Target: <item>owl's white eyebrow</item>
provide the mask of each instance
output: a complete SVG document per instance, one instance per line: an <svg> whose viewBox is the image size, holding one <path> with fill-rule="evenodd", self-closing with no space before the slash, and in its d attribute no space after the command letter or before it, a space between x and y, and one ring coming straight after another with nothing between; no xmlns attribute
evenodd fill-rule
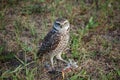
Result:
<svg viewBox="0 0 120 80"><path fill-rule="evenodd" d="M66 20L66 22L65 20L63 24L67 23L69 21Z"/></svg>
<svg viewBox="0 0 120 80"><path fill-rule="evenodd" d="M56 23L60 24L59 20L58 22L57 20Z"/></svg>

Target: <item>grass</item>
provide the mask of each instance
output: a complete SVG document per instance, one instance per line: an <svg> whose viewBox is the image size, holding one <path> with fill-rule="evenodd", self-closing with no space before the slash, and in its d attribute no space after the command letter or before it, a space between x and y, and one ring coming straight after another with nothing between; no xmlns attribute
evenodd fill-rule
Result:
<svg viewBox="0 0 120 80"><path fill-rule="evenodd" d="M114 22L118 19L115 18L115 14L117 14L117 9L119 9L119 5L116 4L118 3L111 0L104 1L99 1L99 8L96 12L95 3L94 1L93 4L88 4L83 1L85 0L79 1L73 1L61 0L63 1L58 0L54 1L42 0L37 1L35 0L28 1L24 0L20 1L17 2L16 0L4 1L2 0L2 5L0 13L0 43L4 44L0 46L0 54L5 52L4 51L8 52L5 55L1 54L0 60L4 60L4 63L0 63L1 64L0 69L1 80L7 79L18 80L24 79L25 80L34 80L43 79L40 77L44 77L44 80L48 80L51 78L46 79L48 75L43 71L43 67L39 67L42 65L37 62L37 58L36 53L38 49L39 44L42 40L51 27L55 19L59 17L64 17L66 18L70 21L71 25L70 37L71 36L69 47L70 47L69 51L70 55L65 55L65 57L74 59L78 62L79 68L77 71L73 71L65 75L65 80L115 80L119 79L120 73L119 56L119 44L115 44L119 42L119 38L117 36L119 31L119 27L115 26L120 24ZM12 64L12 60L13 60L17 61L18 65L14 66L8 64ZM14 42L17 44L13 45L13 43ZM18 47L14 49L15 46ZM114 40L110 39L113 38ZM119 15L116 16L119 17ZM11 42L10 44L8 43ZM8 46L13 46L11 47Z"/></svg>
<svg viewBox="0 0 120 80"><path fill-rule="evenodd" d="M89 80L90 80L90 79L85 70L82 70L81 72L71 77L70 80L87 80L85 79Z"/></svg>
<svg viewBox="0 0 120 80"><path fill-rule="evenodd" d="M42 13L46 11L46 6L43 6L35 4L33 5L26 6L22 8L22 14L26 14L29 15L36 13Z"/></svg>
<svg viewBox="0 0 120 80"><path fill-rule="evenodd" d="M30 69L28 66L33 63L35 62L31 62L27 63L26 60L26 55L25 57L25 61L23 61L16 56L15 55L16 58L21 64L13 70L9 70L4 72L1 77L2 80L4 80L6 78L10 78L10 77L14 80L24 79L27 80L33 80L35 78L35 74L34 74L37 69L38 68L34 68ZM23 74L24 75L21 75L21 71ZM25 77L22 77L23 76Z"/></svg>
<svg viewBox="0 0 120 80"><path fill-rule="evenodd" d="M5 11L4 9L4 11L0 11L0 21L1 25L0 29L4 29L5 24L3 24L4 22L5 12L4 14Z"/></svg>
<svg viewBox="0 0 120 80"><path fill-rule="evenodd" d="M79 48L83 47L82 46L82 39L84 35L88 33L89 30L96 27L97 25L98 24L93 21L93 17L92 16L89 20L88 24L86 25L84 29L80 29L79 28L78 33L76 36L72 31L71 37L71 41L72 39L71 44L71 49L73 58L79 57L80 59L79 55L80 57L80 53Z"/></svg>

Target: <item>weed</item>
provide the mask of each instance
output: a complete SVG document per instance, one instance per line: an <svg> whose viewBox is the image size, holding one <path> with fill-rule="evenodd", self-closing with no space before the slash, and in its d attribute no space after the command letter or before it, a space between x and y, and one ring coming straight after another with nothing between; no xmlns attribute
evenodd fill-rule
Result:
<svg viewBox="0 0 120 80"><path fill-rule="evenodd" d="M21 78L28 80L33 80L35 76L35 72L37 68L36 67L31 69L32 68L28 68L29 65L36 62L33 61L28 63L27 64L26 58L26 54L25 57L25 61L24 61L20 59L16 56L15 55L16 58L21 64L13 70L9 70L4 72L3 74L2 72L2 76L0 78L4 80L6 78L10 77L13 79L11 80L16 80L23 79ZM22 77L21 71L24 75L25 73L24 77Z"/></svg>
<svg viewBox="0 0 120 80"><path fill-rule="evenodd" d="M37 35L36 34L35 25L32 23L30 26L30 31L33 36Z"/></svg>
<svg viewBox="0 0 120 80"><path fill-rule="evenodd" d="M5 12L4 14L5 10L4 11L0 11L0 25L1 23L0 29L4 29L5 24L4 23Z"/></svg>
<svg viewBox="0 0 120 80"><path fill-rule="evenodd" d="M85 79L90 80L88 75L87 74L85 70L83 70L79 73L74 75L69 79L72 80L87 80ZM88 78L87 79L87 77L88 77Z"/></svg>
<svg viewBox="0 0 120 80"><path fill-rule="evenodd" d="M0 61L7 61L11 60L15 58L14 55L14 53L8 53L10 54L0 56Z"/></svg>
<svg viewBox="0 0 120 80"><path fill-rule="evenodd" d="M84 29L79 29L78 33L79 31L79 38L80 36L79 40L81 41L82 38L89 30L94 28L98 26L98 23L94 21L94 18L92 17L90 18L88 23Z"/></svg>
<svg viewBox="0 0 120 80"><path fill-rule="evenodd" d="M45 4L45 6L41 6L41 4L33 4L35 5L31 5L23 7L21 12L23 13L21 14L26 14L30 15L34 13L41 13L45 12L47 8Z"/></svg>
<svg viewBox="0 0 120 80"><path fill-rule="evenodd" d="M94 23L93 17L90 18L88 23L84 29L80 29L78 30L78 34L77 35L73 34L71 34L71 42L72 56L75 57L79 57L80 54L79 49L80 48L82 47L82 39L85 34L92 28L94 28L98 25L95 21Z"/></svg>
<svg viewBox="0 0 120 80"><path fill-rule="evenodd" d="M109 28L109 24L111 26L119 27L117 23L118 19L113 19L116 17L120 17L117 14L120 7L117 2L119 1L117 0L115 1L111 0L107 0L107 1L103 0L98 2L99 8L100 9L96 11L98 12L94 12L94 4L92 5L87 5L86 7L86 4L84 0L79 1L78 5L73 3L78 2L78 0L74 1L70 0L70 1L61 0L63 1L58 0L52 1L54 0L29 0L31 1L25 0L8 0L10 1L1 0L0 3L0 29L2 29L0 32L0 36L5 37L5 38L11 34L8 33L12 33L15 34L12 39L15 41L22 51L25 55L23 60L12 54L16 54L11 52L7 55L1 55L0 57L0 61L6 60L10 60L14 57L18 61L21 63L16 67L14 65L14 69L11 69L11 65L10 68L5 68L6 71L2 70L3 73L0 77L1 80L5 80L9 79L14 80L32 80L36 79L36 76L41 75L40 71L40 74L36 74L37 68L30 64L35 63L37 58L36 54L37 50L35 45L35 47L31 47L28 43L21 40L21 36L27 38L27 41L30 37L30 44L32 41L32 44L37 45L39 40L44 38L45 35L48 29L49 22L51 22L57 18L55 17L64 17L68 19L69 19L70 23L78 27L73 33L72 29L70 34L71 36L70 49L71 47L72 58L76 59L78 62L78 64L83 63L83 65L86 65L85 69L88 68L87 70L82 69L81 71L74 73L74 75L70 75L68 78L71 80L90 80L95 78L93 77L97 77L97 79L106 80L117 80L117 79L113 77L120 77L120 72L119 65L114 65L115 67L118 66L114 71L107 70L105 71L110 73L105 74L102 68L105 66L105 69L109 67L108 65L113 66L112 64L118 64L119 62L119 56L116 56L119 50L118 50L117 46L119 41L115 39L116 43L115 40L111 45L111 42L104 39L100 39L103 38L99 36L100 31L96 32L92 31L96 34L94 36L94 33L92 39L94 40L86 43L83 41L83 37L87 35L89 36L89 31L93 29L93 30L97 29L98 23L99 22L100 27L104 27L102 35L106 34ZM42 30L40 30L42 34L40 34L39 39L37 33L36 23L32 21L36 21L36 17L37 19L39 18L40 19L39 26ZM99 59L93 63L98 64L91 67L91 66L90 62L86 63L86 60L89 60L89 58L94 59L93 57L99 57ZM7 24L13 25L15 30L11 30L14 32L7 32L4 30L6 25L9 25ZM86 20L89 16L91 18L87 21L84 22L88 22L86 26L85 27L81 29L79 24L82 24L79 22ZM101 63L102 67L95 75L94 71L93 73L89 73L89 67L90 65L90 69L98 69L98 67L101 67ZM33 61L29 62L27 61L27 57L25 56L30 55L27 53L33 54ZM118 32L116 31L112 32L112 28L110 32L114 37L115 35L113 34L118 34ZM4 50L4 46L0 46L0 55ZM5 63L0 63L0 65L3 64L7 64L7 62ZM5 33L5 36L2 31L3 29ZM9 42L9 37L6 41L5 39L6 43L8 39L8 43ZM64 59L65 58L67 57L63 55ZM108 58L106 58L106 55L108 55ZM108 62L110 58L111 62ZM96 74L100 74L99 73L101 74L96 76ZM13 12L13 9L15 13L11 13ZM105 65L103 64L105 60ZM26 33L28 34L24 34L24 32ZM40 70L44 69L40 68ZM93 74L93 76L90 75ZM20 5L15 5L18 4ZM97 39L98 41L95 40ZM115 48L112 47L114 46Z"/></svg>
<svg viewBox="0 0 120 80"><path fill-rule="evenodd" d="M4 49L4 47L2 46L0 46L0 55Z"/></svg>
<svg viewBox="0 0 120 80"><path fill-rule="evenodd" d="M72 38L71 36L71 47L70 45L71 49L72 53L71 51L72 55L72 57L76 58L80 56L78 56L79 54L79 50L78 52L79 46L79 37L73 34L71 34Z"/></svg>

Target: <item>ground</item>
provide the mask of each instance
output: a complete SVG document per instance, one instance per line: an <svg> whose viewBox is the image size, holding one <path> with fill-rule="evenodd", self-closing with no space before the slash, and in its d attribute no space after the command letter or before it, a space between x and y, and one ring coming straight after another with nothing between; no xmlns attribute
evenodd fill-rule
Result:
<svg viewBox="0 0 120 80"><path fill-rule="evenodd" d="M64 80L119 80L120 78L120 4L119 0L103 0L99 1L93 0L28 0L30 1L24 0L1 0L0 3L0 56L0 79L3 80L62 80L62 73L58 73L52 74L47 73L45 68L45 64L49 64L48 56L44 56L43 58L38 60L36 54L39 48L39 45L47 33L52 27L53 23L56 18L61 17L67 18L70 22L71 26L70 33L71 38L67 48L63 57L68 60L69 59L73 59L78 62L79 67L76 69L66 73L65 74ZM65 66L63 62L55 61L55 65L57 69L61 69Z"/></svg>

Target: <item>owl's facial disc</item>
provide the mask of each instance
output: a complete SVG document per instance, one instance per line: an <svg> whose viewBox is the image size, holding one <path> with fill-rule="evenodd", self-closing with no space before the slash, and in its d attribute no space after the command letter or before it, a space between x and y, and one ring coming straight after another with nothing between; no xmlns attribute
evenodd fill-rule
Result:
<svg viewBox="0 0 120 80"><path fill-rule="evenodd" d="M68 20L64 22L63 26L63 30L67 31L70 27L70 22L69 24Z"/></svg>
<svg viewBox="0 0 120 80"><path fill-rule="evenodd" d="M68 21L69 20L63 19L58 19L60 20L57 19L54 24L53 28L58 31L67 31L69 29L70 25Z"/></svg>

